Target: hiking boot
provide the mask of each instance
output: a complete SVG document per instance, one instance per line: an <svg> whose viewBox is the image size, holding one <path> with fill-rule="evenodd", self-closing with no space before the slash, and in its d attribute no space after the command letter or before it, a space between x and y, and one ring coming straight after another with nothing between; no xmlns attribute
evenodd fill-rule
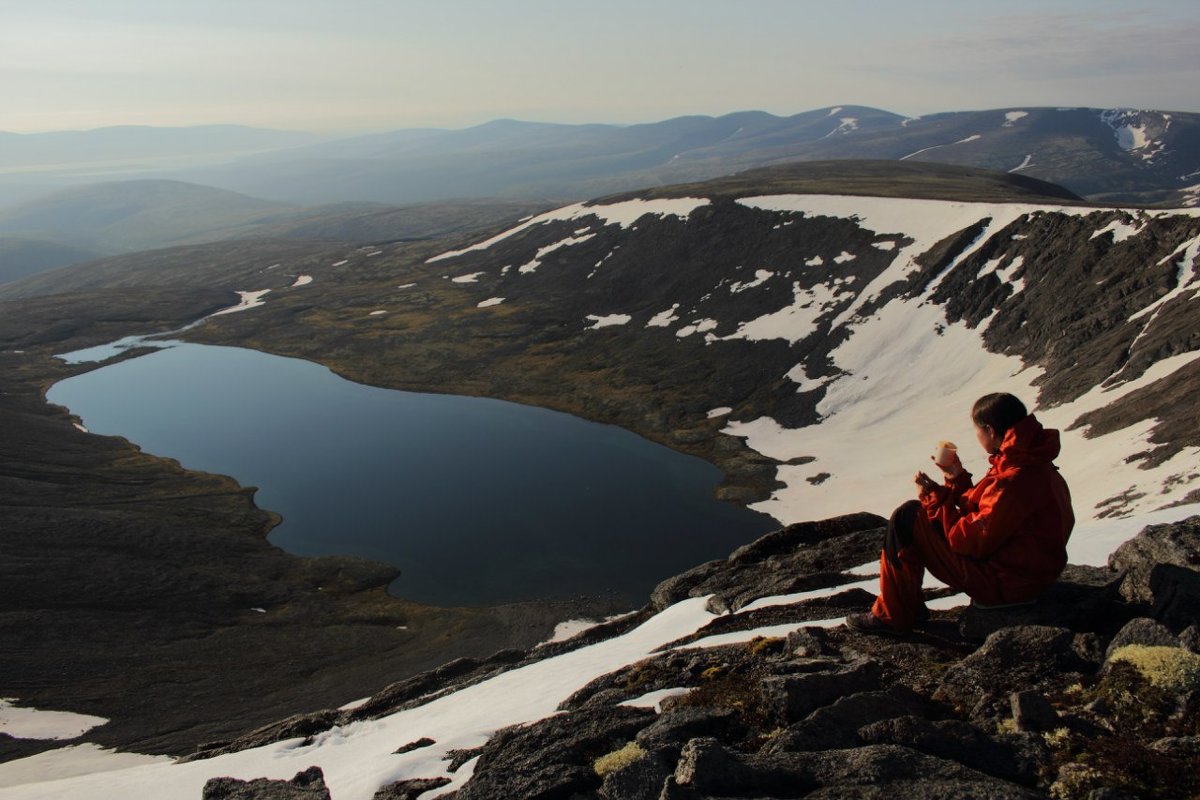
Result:
<svg viewBox="0 0 1200 800"><path fill-rule="evenodd" d="M845 626L853 630L864 634L890 636L904 636L905 632L893 628L872 613L868 612L851 614L845 618Z"/></svg>

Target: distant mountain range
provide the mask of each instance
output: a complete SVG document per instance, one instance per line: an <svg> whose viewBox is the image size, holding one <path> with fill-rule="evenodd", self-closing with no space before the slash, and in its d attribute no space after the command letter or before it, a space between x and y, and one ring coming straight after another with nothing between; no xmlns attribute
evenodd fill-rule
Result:
<svg viewBox="0 0 1200 800"><path fill-rule="evenodd" d="M511 220L543 209L544 205L520 200L472 200L397 206L368 203L347 203L307 207L261 200L231 191L177 181L147 179L100 183L54 192L38 199L0 209L0 283L54 268L107 256L171 246L238 239L317 239L341 241L374 242L445 235Z"/></svg>
<svg viewBox="0 0 1200 800"><path fill-rule="evenodd" d="M943 113L914 118L862 106L838 106L781 117L753 110L719 117L691 116L642 125L567 125L501 120L462 130L416 129L325 141L304 134L236 128L154 129L108 129L81 134L46 134L22 138L0 133L2 148L0 194L19 177L27 188L32 173L61 182L83 178L73 164L115 155L156 157L155 170L134 163L118 177L159 177L189 181L289 203L314 204L354 201L413 203L461 197L503 197L539 200L567 200L718 177L750 168L787 162L841 159L909 160L955 164L1017 173L1057 183L1090 200L1103 203L1180 205L1200 202L1200 113L1033 107ZM216 142L227 150L236 146L254 153L215 163ZM203 164L193 163L210 139Z"/></svg>

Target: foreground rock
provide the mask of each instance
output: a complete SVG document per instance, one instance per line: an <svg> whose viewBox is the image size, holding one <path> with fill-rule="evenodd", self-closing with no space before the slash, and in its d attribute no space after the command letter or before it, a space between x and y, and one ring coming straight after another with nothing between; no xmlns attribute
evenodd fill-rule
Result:
<svg viewBox="0 0 1200 800"><path fill-rule="evenodd" d="M702 798L1117 798L1179 798L1200 796L1200 781L1194 769L1200 749L1200 660L1196 622L1200 610L1186 591L1200 576L1200 517L1172 525L1149 528L1113 555L1111 569L1077 568L1022 619L978 620L978 610L939 611L922 629L903 639L873 638L841 628L800 627L790 636L721 647L672 649L595 681L568 700L556 717L498 733L480 751L473 777L450 798L593 798L603 800L698 800ZM798 564L843 542L850 557L828 561L818 573L791 575L797 586L848 567L877 520L863 516L794 527L661 585L655 599L664 604L691 594L715 592L715 603L736 606L761 593L787 587L768 565ZM689 689L662 702L661 713L618 705L668 686ZM788 607L796 620L806 619L805 602ZM993 626L982 642L967 635Z"/></svg>

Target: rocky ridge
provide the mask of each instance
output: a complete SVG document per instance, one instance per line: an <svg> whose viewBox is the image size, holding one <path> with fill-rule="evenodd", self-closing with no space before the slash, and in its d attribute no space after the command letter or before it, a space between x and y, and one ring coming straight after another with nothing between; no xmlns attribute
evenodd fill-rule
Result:
<svg viewBox="0 0 1200 800"><path fill-rule="evenodd" d="M1177 523L1150 527L1112 553L1107 567L1072 567L1036 605L991 611L967 606L934 611L930 620L905 638L871 637L841 628L805 625L806 619L864 608L870 596L854 588L816 602L803 600L770 608L772 618L792 623L792 632L725 645L691 647L681 642L589 683L561 704L558 715L498 732L482 748L454 755L450 772L473 760L471 777L455 791L437 794L447 776L414 776L380 789L375 798L569 798L603 800L699 800L703 798L884 798L901 792L911 798L1200 798L1200 781L1192 768L1200 751L1200 516ZM726 612L696 635L763 628L762 611L737 613L754 599L851 578L865 554L878 548L881 519L862 515L788 527L660 585L648 613L692 595ZM300 775L297 784L210 781L205 799L310 797L313 775ZM595 630L564 647L578 647L597 638ZM388 713L377 703L372 715Z"/></svg>

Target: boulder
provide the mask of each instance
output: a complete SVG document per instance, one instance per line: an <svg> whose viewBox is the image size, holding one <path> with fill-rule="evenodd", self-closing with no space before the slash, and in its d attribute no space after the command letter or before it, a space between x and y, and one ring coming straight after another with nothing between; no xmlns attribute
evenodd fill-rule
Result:
<svg viewBox="0 0 1200 800"><path fill-rule="evenodd" d="M1027 625L1035 625L1070 628L1074 630L1093 630L1107 621L1108 614L1101 613L1103 608L1120 598L1122 575L1110 569L1099 567L1068 565L1058 580L1035 603L995 608L981 608L973 603L964 610L959 619L960 635L970 641L982 641L1001 628Z"/></svg>
<svg viewBox="0 0 1200 800"><path fill-rule="evenodd" d="M1059 721L1059 716L1049 701L1043 693L1032 690L1027 690L1011 693L1010 700L1013 719L1017 730L1024 732L1039 732L1051 730Z"/></svg>
<svg viewBox="0 0 1200 800"><path fill-rule="evenodd" d="M1072 649L1074 634L1070 629L1042 626L1021 626L1002 629L994 633L973 653L949 669L934 694L934 698L946 700L973 717L1007 718L1010 710L1009 696L1014 692L1038 688L1045 683L1056 685L1072 677L1075 671L1088 666Z"/></svg>
<svg viewBox="0 0 1200 800"><path fill-rule="evenodd" d="M664 784L671 775L672 770L667 760L656 752L650 754L608 774L604 778L598 793L601 800L658 800L663 789Z"/></svg>
<svg viewBox="0 0 1200 800"><path fill-rule="evenodd" d="M908 747L893 745L868 745L857 748L825 751L792 756L795 765L804 777L817 783L821 788L803 796L807 798L894 798L901 796L909 800L940 798L946 800L977 797L1010 800L1035 798L1041 795L953 762L925 754ZM776 769L782 771L784 764L776 763Z"/></svg>
<svg viewBox="0 0 1200 800"><path fill-rule="evenodd" d="M1036 778L1036 769L1023 758L1012 744L995 740L978 727L961 720L933 721L913 715L878 720L858 729L858 736L863 744L879 744L902 745L939 758L954 761L967 767L1007 781L1023 784L1032 784Z"/></svg>
<svg viewBox="0 0 1200 800"><path fill-rule="evenodd" d="M621 706L582 709L549 717L532 724L512 727L499 731L482 747L473 777L455 794L456 800L493 800L499 798L569 797L573 794L595 792L601 787L601 778L593 768L596 760L626 746L641 729L652 723L657 716L652 710Z"/></svg>
<svg viewBox="0 0 1200 800"><path fill-rule="evenodd" d="M903 715L921 715L929 712L929 703L909 689L897 686L884 691L862 692L839 698L831 704L817 709L800 722L792 725L776 736L762 749L766 752L794 752L849 748L861 744L859 729L872 723Z"/></svg>
<svg viewBox="0 0 1200 800"><path fill-rule="evenodd" d="M1122 595L1131 602L1156 605L1161 598L1153 585L1153 575L1160 567L1173 566L1193 571L1200 569L1200 516L1194 516L1173 524L1148 526L1132 539L1122 544L1108 559L1109 567L1126 573L1121 588Z"/></svg>
<svg viewBox="0 0 1200 800"><path fill-rule="evenodd" d="M425 779L419 778L399 781L381 788L373 795L373 800L415 800L426 792L440 788L450 783L450 779L443 777Z"/></svg>
<svg viewBox="0 0 1200 800"><path fill-rule="evenodd" d="M656 721L639 732L635 740L639 744L649 749L664 746L673 746L677 749L690 740L699 737L714 737L719 738L736 737L742 727L737 721L733 709L692 706L675 706L662 712Z"/></svg>
<svg viewBox="0 0 1200 800"><path fill-rule="evenodd" d="M818 708L845 696L879 688L882 672L880 664L874 660L863 659L846 663L829 660L827 670L793 675L769 676L763 679L762 690L764 708L774 718L785 724L801 720Z"/></svg>
<svg viewBox="0 0 1200 800"><path fill-rule="evenodd" d="M325 784L322 770L318 767L314 766L297 774L291 781L271 780L263 778L246 781L228 777L213 778L206 782L202 792L202 800L330 800L330 794Z"/></svg>
<svg viewBox="0 0 1200 800"><path fill-rule="evenodd" d="M787 798L799 797L864 797L895 798L898 792L907 798L979 798L1026 799L1040 796L1031 791L959 764L896 745L869 745L852 748L798 753L769 751L747 756L730 751L714 739L696 739L686 744L673 777L664 786L662 797L674 800L690 800L697 797Z"/></svg>
<svg viewBox="0 0 1200 800"><path fill-rule="evenodd" d="M736 550L725 560L710 562L660 583L651 596L652 606L658 611L687 597L714 595L711 603L715 610L736 610L756 598L836 585L842 581L841 572L878 557L886 520L873 514L859 513L822 521L799 523L768 534Z"/></svg>
<svg viewBox="0 0 1200 800"><path fill-rule="evenodd" d="M1159 646L1180 647L1180 640L1170 630L1153 619L1143 617L1131 620L1117 633L1109 643L1105 653L1104 661L1108 661L1112 653L1119 648L1127 645L1136 644L1151 646Z"/></svg>

